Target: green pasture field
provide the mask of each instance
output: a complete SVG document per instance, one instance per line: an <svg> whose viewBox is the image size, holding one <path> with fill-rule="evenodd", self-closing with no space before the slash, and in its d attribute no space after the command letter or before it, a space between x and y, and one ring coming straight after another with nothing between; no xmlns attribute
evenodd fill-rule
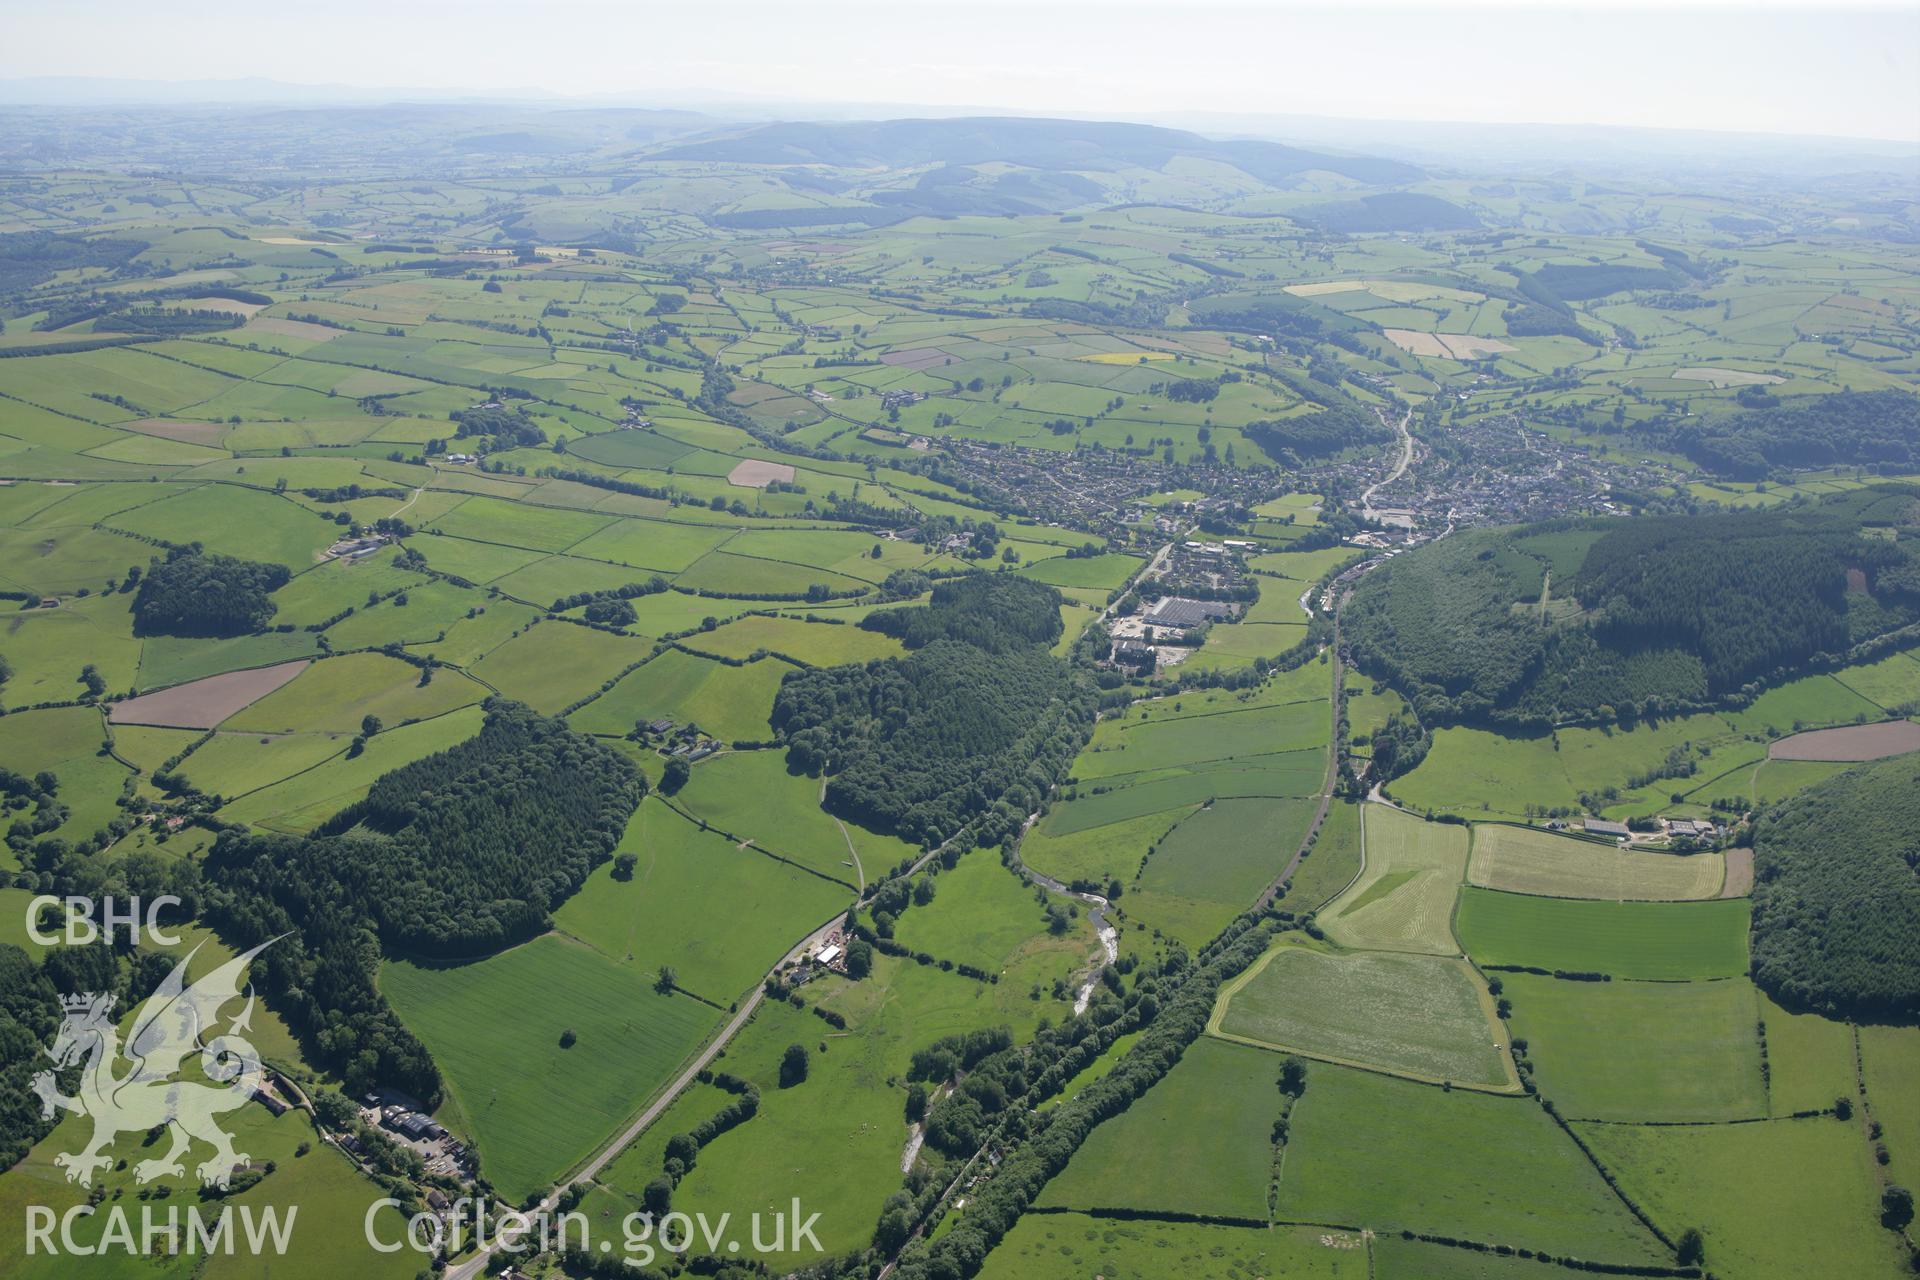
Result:
<svg viewBox="0 0 1920 1280"><path fill-rule="evenodd" d="M1308 612L1300 607L1300 591L1288 591L1282 583L1271 583L1240 619L1245 624L1274 624L1280 622L1305 625L1308 620ZM1266 652L1278 652L1285 648L1276 641L1274 645L1267 645Z"/></svg>
<svg viewBox="0 0 1920 1280"><path fill-rule="evenodd" d="M1756 805L1764 807L1778 802L1847 769L1850 765L1840 762L1767 759L1752 771L1748 792ZM1709 799L1720 793L1717 789L1709 788L1704 792Z"/></svg>
<svg viewBox="0 0 1920 1280"><path fill-rule="evenodd" d="M469 539L424 532L408 537L406 545L423 556L431 570L483 586L542 560L544 553L519 548L495 545Z"/></svg>
<svg viewBox="0 0 1920 1280"><path fill-rule="evenodd" d="M1372 1280L1570 1280L1576 1272L1544 1266L1534 1259L1444 1245L1384 1234L1371 1241Z"/></svg>
<svg viewBox="0 0 1920 1280"><path fill-rule="evenodd" d="M789 772L784 750L728 751L696 763L686 785L671 802L719 830L744 839L823 874L857 884L861 879L852 861L856 857L868 880L878 879L898 863L918 855L918 847L850 824L843 825L819 807L821 779Z"/></svg>
<svg viewBox="0 0 1920 1280"><path fill-rule="evenodd" d="M678 643L699 653L744 659L761 652L774 652L813 666L832 666L900 656L906 651L895 638L851 625L814 624L800 619L754 615L737 619L714 630L687 637Z"/></svg>
<svg viewBox="0 0 1920 1280"><path fill-rule="evenodd" d="M409 664L377 653L350 653L315 662L287 684L232 716L223 727L238 732L281 733L322 731L358 733L364 715L375 715L390 727L431 718L486 698L488 689L457 671L442 668L429 685L419 685L420 671Z"/></svg>
<svg viewBox="0 0 1920 1280"><path fill-rule="evenodd" d="M587 1155L661 1084L718 1020L716 1011L683 995L661 996L644 974L617 964L590 947L553 934L484 960L440 969L395 960L382 967L379 985L405 1023L424 1041L441 1070L450 1100L441 1117L473 1138L486 1174L505 1197L514 1201L549 1184ZM558 1042L570 1027L578 1039L567 1049ZM512 1017L499 1016L505 1006L518 1010Z"/></svg>
<svg viewBox="0 0 1920 1280"><path fill-rule="evenodd" d="M1330 805L1318 836L1297 867L1284 892L1274 903L1276 910L1301 914L1316 912L1348 887L1361 870L1360 824L1361 812L1359 805L1336 798Z"/></svg>
<svg viewBox="0 0 1920 1280"><path fill-rule="evenodd" d="M1201 945L1256 898L1283 871L1305 835L1318 803L1314 799L1222 799L1182 820L1163 839L1139 875L1126 906L1128 915L1192 946Z"/></svg>
<svg viewBox="0 0 1920 1280"><path fill-rule="evenodd" d="M413 724L390 728L370 739L362 756L349 760L342 754L230 802L218 812L223 819L286 832L307 832L365 796L378 777L400 766L462 742L479 731L483 721L482 709L477 704Z"/></svg>
<svg viewBox="0 0 1920 1280"><path fill-rule="evenodd" d="M684 443L650 430L606 432L569 442L567 452L594 462L622 468L634 467L661 468L690 452L692 448Z"/></svg>
<svg viewBox="0 0 1920 1280"><path fill-rule="evenodd" d="M1022 861L1039 872L1066 883L1076 880L1131 880L1148 850L1175 825L1196 810L1191 804L1097 826L1054 834L1045 819L1026 834L1020 845ZM1078 801L1053 812L1062 813Z"/></svg>
<svg viewBox="0 0 1920 1280"><path fill-rule="evenodd" d="M1873 1115L1884 1127L1884 1140L1890 1155L1889 1172L1896 1181L1911 1188L1920 1180L1920 1028L1864 1025L1858 1030L1861 1067Z"/></svg>
<svg viewBox="0 0 1920 1280"><path fill-rule="evenodd" d="M1580 982L1523 974L1501 974L1513 1007L1512 1034L1527 1041L1540 1089L1567 1117L1624 1121L1726 1121L1767 1115L1756 1028L1761 1012L1753 986L1744 978L1696 982Z"/></svg>
<svg viewBox="0 0 1920 1280"><path fill-rule="evenodd" d="M1620 1263L1668 1263L1671 1256L1630 1214L1576 1147L1532 1099L1437 1087L1326 1064L1309 1066L1305 1093L1295 1105L1275 1213L1279 1221L1346 1224L1385 1233L1406 1229Z"/></svg>
<svg viewBox="0 0 1920 1280"><path fill-rule="evenodd" d="M317 636L301 629L287 634L276 631L217 639L149 637L142 641L138 687L148 690L172 686L222 672L271 665L318 655Z"/></svg>
<svg viewBox="0 0 1920 1280"><path fill-rule="evenodd" d="M1506 891L1558 897L1666 901L1705 899L1717 896L1724 881L1724 858L1713 852L1680 855L1621 848L1606 843L1505 824L1481 824L1474 827L1469 877L1473 884Z"/></svg>
<svg viewBox="0 0 1920 1280"><path fill-rule="evenodd" d="M54 1155L82 1148L89 1123L84 1117L68 1117L0 1182L0 1274L11 1280L64 1280L80 1273L105 1280L233 1280L258 1275L260 1258L248 1251L240 1219L234 1222L234 1252L149 1256L139 1251L142 1198L163 1192L175 1203L194 1203L209 1226L221 1208L277 1209L282 1223L292 1222L286 1253L272 1257L272 1274L296 1280L329 1280L346 1270L367 1280L405 1280L417 1273L419 1256L409 1250L383 1254L367 1245L362 1223L369 1219L379 1241L403 1240L407 1224L399 1209L373 1207L388 1193L361 1174L343 1154L319 1140L306 1113L295 1110L274 1118L263 1107L247 1106L222 1118L237 1150L273 1170L248 1190L223 1199L201 1201L192 1164L211 1155L211 1148L197 1142L186 1158L188 1175L138 1187L133 1165L148 1156L136 1135L128 1134L108 1150L116 1162L96 1175L96 1185L112 1205L125 1206L136 1247L131 1252L111 1243L79 1265L63 1249L28 1251L23 1229L29 1205L43 1206L64 1217L69 1209L88 1204L89 1190L66 1180L66 1171L53 1163ZM108 1221L104 1212L72 1217L75 1244L89 1250L102 1243ZM156 1222L165 1225L168 1199L154 1204Z"/></svg>
<svg viewBox="0 0 1920 1280"><path fill-rule="evenodd" d="M495 598L478 608L474 617L457 619L448 627L444 637L408 646L411 651L458 666L469 666L504 643L541 615L533 608L510 600Z"/></svg>
<svg viewBox="0 0 1920 1280"><path fill-rule="evenodd" d="M1145 560L1138 556L1109 553L1095 556L1070 559L1063 556L1050 558L1020 570L1023 575L1047 584L1063 587L1079 587L1111 590L1124 584L1145 564Z"/></svg>
<svg viewBox="0 0 1920 1280"><path fill-rule="evenodd" d="M273 735L220 732L189 754L176 771L203 792L235 799L314 767L348 749L349 735L312 733ZM116 729L116 739L125 731Z"/></svg>
<svg viewBox="0 0 1920 1280"><path fill-rule="evenodd" d="M894 570L920 567L930 560L928 552L917 542L880 539L870 532L853 530L749 529L737 533L725 545L726 553L793 566L796 576L810 568L830 570L860 580L878 583Z"/></svg>
<svg viewBox="0 0 1920 1280"><path fill-rule="evenodd" d="M1182 664L1198 670L1229 669L1250 666L1260 657L1275 658L1294 648L1307 633L1304 625L1269 623L1215 624L1208 629L1204 646Z"/></svg>
<svg viewBox="0 0 1920 1280"><path fill-rule="evenodd" d="M609 516L507 501L476 495L433 521L432 532L481 542L546 552L563 552L613 523Z"/></svg>
<svg viewBox="0 0 1920 1280"><path fill-rule="evenodd" d="M1762 1020L1766 1030L1768 1095L1771 1114L1778 1119L1798 1112L1832 1107L1836 1098L1854 1095L1858 1088L1853 1027L1814 1013L1792 1012L1782 1008L1763 992L1759 995Z"/></svg>
<svg viewBox="0 0 1920 1280"><path fill-rule="evenodd" d="M1747 938L1750 904L1742 899L1681 903L1586 901L1507 893L1471 886L1463 890L1455 926L1468 953L1479 963L1610 974L1616 978L1667 980L1736 977L1747 972Z"/></svg>
<svg viewBox="0 0 1920 1280"><path fill-rule="evenodd" d="M1725 719L1739 731L1761 733L1770 731L1784 734L1806 728L1882 718L1880 705L1855 692L1834 675L1816 674L1768 689L1744 709L1727 713Z"/></svg>
<svg viewBox="0 0 1920 1280"><path fill-rule="evenodd" d="M676 578L676 585L690 589L743 594L751 597L768 598L804 592L817 583L836 591L870 589L870 583L824 569L737 555L720 549L703 556Z"/></svg>
<svg viewBox="0 0 1920 1280"><path fill-rule="evenodd" d="M1737 1125L1681 1126L1577 1125L1578 1133L1623 1187L1671 1237L1692 1226L1704 1236L1707 1266L1729 1280L1777 1280L1805 1276L1893 1277L1906 1272L1904 1253L1895 1237L1878 1225L1879 1193L1872 1156L1857 1126L1823 1117Z"/></svg>
<svg viewBox="0 0 1920 1280"><path fill-rule="evenodd" d="M1920 651L1906 650L1888 656L1875 662L1845 668L1835 673L1833 677L1850 691L1884 709L1907 706L1920 698Z"/></svg>
<svg viewBox="0 0 1920 1280"><path fill-rule="evenodd" d="M1349 889L1320 912L1320 923L1332 939L1345 946L1456 955L1461 949L1453 934L1451 917L1467 862L1467 829L1453 824L1429 823L1384 805L1367 804L1361 811L1365 868Z"/></svg>
<svg viewBox="0 0 1920 1280"><path fill-rule="evenodd" d="M1164 717L1159 719L1102 721L1091 744L1076 762L1075 776L1084 781L1210 761L1273 753L1323 745L1330 738L1329 701L1322 699L1275 706L1264 706Z"/></svg>
<svg viewBox="0 0 1920 1280"><path fill-rule="evenodd" d="M570 555L549 555L492 581L489 586L509 597L548 607L561 599L583 593L617 590L654 575L648 570L631 569Z"/></svg>
<svg viewBox="0 0 1920 1280"><path fill-rule="evenodd" d="M641 982L651 982L663 965L675 968L681 986L723 1007L753 986L784 954L790 944L850 904L854 894L847 888L737 845L670 810L659 797L649 797L632 818L618 848L640 859L630 880L615 879L611 863L594 871L578 893L555 913L556 928L585 942Z"/></svg>
<svg viewBox="0 0 1920 1280"><path fill-rule="evenodd" d="M1457 959L1385 952L1331 953L1284 942L1272 949L1244 975L1223 990L1209 1027L1215 1034L1241 1042L1435 1082L1445 1081L1506 1091L1518 1088L1486 990L1469 964Z"/></svg>
<svg viewBox="0 0 1920 1280"><path fill-rule="evenodd" d="M334 650L375 647L398 641L404 644L433 642L472 610L483 606L486 598L482 592L440 580L430 580L408 586L398 595L369 608L364 604L351 616L330 627L325 634Z"/></svg>
<svg viewBox="0 0 1920 1280"><path fill-rule="evenodd" d="M103 522L106 527L177 543L200 541L211 551L257 561L280 563L297 572L312 566L321 551L338 537L339 528L283 496L230 484L201 485L163 500L112 516Z"/></svg>
<svg viewBox="0 0 1920 1280"><path fill-rule="evenodd" d="M420 588L431 581L418 573L398 567L394 562L397 552L389 549L363 559L331 559L297 574L272 596L276 609L272 622L303 627L326 621L346 609L363 609L370 594Z"/></svg>
<svg viewBox="0 0 1920 1280"><path fill-rule="evenodd" d="M1129 1109L1095 1128L1065 1169L1048 1184L1035 1203L1042 1208L1151 1210L1265 1221L1273 1152L1270 1129L1282 1112L1283 1098L1277 1087L1281 1058L1252 1048L1204 1038L1191 1045L1171 1071Z"/></svg>
<svg viewBox="0 0 1920 1280"><path fill-rule="evenodd" d="M1247 564L1255 571L1300 582L1304 584L1316 582L1329 573L1358 559L1361 554L1354 549L1342 546L1310 551L1289 551L1263 554L1252 557Z"/></svg>
<svg viewBox="0 0 1920 1280"><path fill-rule="evenodd" d="M1516 738L1472 728L1444 727L1434 731L1432 748L1417 767L1392 782L1388 793L1400 803L1419 812L1481 812L1510 816L1522 816L1525 805L1577 807L1578 798L1545 737Z"/></svg>
<svg viewBox="0 0 1920 1280"><path fill-rule="evenodd" d="M471 675L505 695L523 702L549 716L597 692L601 685L628 666L646 659L652 648L644 641L581 625L558 621L539 621L494 648L474 664Z"/></svg>
<svg viewBox="0 0 1920 1280"><path fill-rule="evenodd" d="M136 685L143 644L131 634L130 596L103 596L65 600L58 609L9 609L0 615L0 650L12 671L0 693L9 706L19 707L78 698L86 691L79 678L83 665L94 664L111 692L123 692Z"/></svg>
<svg viewBox="0 0 1920 1280"><path fill-rule="evenodd" d="M936 895L931 903L912 906L899 916L894 937L904 946L993 973L1001 973L1016 954L1044 949L1057 952L1067 964L1083 966L1100 954L1082 903L1071 899L1058 899L1076 910L1074 928L1057 938L1049 935L1046 912L1029 881L1001 864L993 849L975 849L934 879Z"/></svg>
<svg viewBox="0 0 1920 1280"><path fill-rule="evenodd" d="M0 582L10 589L35 595L68 596L82 588L99 592L110 582L124 580L129 567L146 567L156 549L144 542L104 529L81 526L40 529L0 529Z"/></svg>
<svg viewBox="0 0 1920 1280"><path fill-rule="evenodd" d="M0 718L0 767L31 777L46 769L58 776L57 798L71 810L67 822L45 834L67 840L86 839L122 814L117 804L128 768L101 750L107 737L100 711L91 705L16 712ZM0 855L0 866L18 867L12 849Z"/></svg>
<svg viewBox="0 0 1920 1280"><path fill-rule="evenodd" d="M1290 751L1205 761L1134 773L1112 775L1080 783L1049 815L1044 828L1049 834L1066 835L1215 798L1306 796L1317 792L1325 778L1326 758L1323 748L1309 747Z"/></svg>
<svg viewBox="0 0 1920 1280"><path fill-rule="evenodd" d="M1283 1276L1290 1280L1368 1280L1367 1246L1357 1237L1305 1227L1266 1229L1181 1222L1116 1220L1075 1213L1046 1213L1023 1216L987 1259L980 1275L984 1280L1151 1280L1176 1275L1186 1280L1245 1280L1249 1277Z"/></svg>
<svg viewBox="0 0 1920 1280"><path fill-rule="evenodd" d="M764 1002L717 1067L755 1082L762 1098L756 1116L706 1145L675 1191L675 1209L733 1215L745 1239L747 1214L785 1207L798 1193L807 1213L821 1214L814 1231L824 1249L842 1251L865 1244L887 1196L899 1187L901 1154L907 1139L903 1094L880 1067L877 1042L891 1029L884 1024L853 1024L847 1033L834 1033L809 1013L782 1002ZM626 1203L625 1212L638 1212L640 1192L661 1173L666 1139L706 1119L732 1098L720 1089L706 1088L686 1094L607 1169L600 1180ZM804 1043L811 1055L808 1079L792 1088L780 1088L779 1059L789 1044ZM818 1254L789 1247L763 1259L777 1265L795 1266L818 1260Z"/></svg>
<svg viewBox="0 0 1920 1280"><path fill-rule="evenodd" d="M107 728L115 754L145 775L153 772L174 755L185 751L203 736L202 731L169 727L108 724Z"/></svg>
<svg viewBox="0 0 1920 1280"><path fill-rule="evenodd" d="M723 741L765 741L773 735L768 719L781 679L795 667L774 657L736 667L672 649L655 657L569 717L575 728L595 734L624 735L639 722L665 717L681 725L694 723Z"/></svg>
<svg viewBox="0 0 1920 1280"><path fill-rule="evenodd" d="M637 621L631 629L645 635L665 635L671 631L691 631L710 617L717 624L759 608L766 608L764 601L720 601L697 595L685 595L684 591L661 591L655 595L645 595L631 602ZM791 604L781 604L781 608L796 608ZM839 612L833 612L833 618L839 618ZM798 608L811 608L802 603Z"/></svg>

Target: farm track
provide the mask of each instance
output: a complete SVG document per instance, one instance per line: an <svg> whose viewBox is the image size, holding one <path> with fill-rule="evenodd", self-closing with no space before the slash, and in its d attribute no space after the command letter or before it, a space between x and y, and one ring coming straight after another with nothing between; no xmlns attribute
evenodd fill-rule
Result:
<svg viewBox="0 0 1920 1280"><path fill-rule="evenodd" d="M817 948L844 919L845 911L839 911L794 944L763 976L720 1030L686 1063L679 1075L616 1135L527 1212L532 1221L553 1210L567 1187L589 1183L668 1110L750 1021L764 999L766 983L784 967ZM442 1274L444 1280L475 1280L504 1247L516 1243L525 1232L501 1231L489 1245L472 1256L449 1266ZM958 836L922 854L903 872L901 878L910 877L943 852Z"/></svg>

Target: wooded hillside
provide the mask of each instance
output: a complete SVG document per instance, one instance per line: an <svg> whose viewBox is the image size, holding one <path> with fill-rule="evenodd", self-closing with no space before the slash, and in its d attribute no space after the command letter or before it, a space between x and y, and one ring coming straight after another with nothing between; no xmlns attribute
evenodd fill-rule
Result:
<svg viewBox="0 0 1920 1280"><path fill-rule="evenodd" d="M1093 721L1096 691L1047 650L1060 631L1058 592L1009 574L995 574L941 585L930 605L871 615L865 624L921 646L905 658L789 674L774 704L772 723L788 744L790 763L808 772L829 774L825 801L831 810L914 841L935 845L990 809L996 814L979 839L989 844L1018 829L1051 782L1064 775Z"/></svg>
<svg viewBox="0 0 1920 1280"><path fill-rule="evenodd" d="M348 1073L349 1083L393 1079L428 1100L437 1094L437 1075L423 1048L396 1018L373 983L381 949L451 958L483 955L529 937L548 926L548 913L574 892L594 866L607 859L647 787L636 767L618 751L516 703L495 699L487 704L487 722L475 738L384 775L368 795L307 838L225 833L210 852L205 871L211 913L232 940L247 946L284 933L291 936L262 954L257 971L293 1024L313 1037L321 1060Z"/></svg>
<svg viewBox="0 0 1920 1280"><path fill-rule="evenodd" d="M1920 779L1920 757L1909 755L1850 770L1787 800L1761 818L1757 833L1751 964L1755 981L1784 1003L1833 1015L1911 1020L1920 1015Z"/></svg>
<svg viewBox="0 0 1920 1280"><path fill-rule="evenodd" d="M1910 540L1920 525L1920 502L1911 489L1881 488L1850 493L1816 506L1709 515L1573 521L1456 534L1398 558L1361 580L1346 619L1359 665L1398 687L1430 722L1476 721L1537 726L1572 720L1654 714L1741 699L1821 658L1920 619L1920 598Z"/></svg>

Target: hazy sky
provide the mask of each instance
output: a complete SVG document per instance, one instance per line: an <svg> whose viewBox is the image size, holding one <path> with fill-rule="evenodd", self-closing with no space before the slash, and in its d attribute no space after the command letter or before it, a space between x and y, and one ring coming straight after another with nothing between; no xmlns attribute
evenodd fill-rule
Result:
<svg viewBox="0 0 1920 1280"><path fill-rule="evenodd" d="M174 79L261 77L293 82L456 89L530 89L695 106L718 97L974 106L1124 115L1205 111L1503 122L1603 123L1920 139L1920 3L1855 6L1736 4L1575 6L1541 3L1319 5L1233 0L1140 4L1117 0L799 0L776 4L715 0L341 0L292 5L190 0L0 0L0 76L99 76Z"/></svg>

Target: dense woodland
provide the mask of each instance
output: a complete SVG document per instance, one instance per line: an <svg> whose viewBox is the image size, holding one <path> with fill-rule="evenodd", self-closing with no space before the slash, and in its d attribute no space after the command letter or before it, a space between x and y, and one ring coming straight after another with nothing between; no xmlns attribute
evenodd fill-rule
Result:
<svg viewBox="0 0 1920 1280"><path fill-rule="evenodd" d="M289 582L290 574L286 566L254 562L204 551L197 546L171 549L165 558L155 557L143 578L136 569L129 572L129 581L138 580L134 603L135 634L142 636L221 637L257 631L266 626L277 609L269 594Z"/></svg>
<svg viewBox="0 0 1920 1280"><path fill-rule="evenodd" d="M899 638L908 649L920 649L940 639L958 640L991 653L1051 645L1063 634L1059 593L1050 587L1010 574L975 574L935 586L927 605L876 611L859 622L863 628Z"/></svg>
<svg viewBox="0 0 1920 1280"><path fill-rule="evenodd" d="M979 843L992 843L1015 831L1067 768L1091 727L1097 691L1047 650L1060 633L1058 592L1012 575L982 575L937 587L931 604L870 615L866 625L901 636L916 651L905 657L788 675L773 706L772 725L784 738L793 767L829 775L825 803L836 813L932 846L951 836L965 823L992 812Z"/></svg>
<svg viewBox="0 0 1920 1280"><path fill-rule="evenodd" d="M291 933L256 962L263 982L293 1023L313 1037L321 1060L343 1069L352 1085L388 1078L428 1099L438 1095L437 1074L422 1048L389 1009L373 984L380 949L452 959L487 954L546 929L550 912L579 887L594 866L607 859L646 788L643 776L619 751L515 703L495 699L488 702L486 724L475 738L384 775L368 795L307 838L225 833L208 856L205 872L211 915L243 946Z"/></svg>
<svg viewBox="0 0 1920 1280"><path fill-rule="evenodd" d="M16 945L0 944L0 1168L11 1168L53 1124L42 1116L40 1101L29 1086L32 1076L50 1065L43 1050L63 1016L55 987L41 967Z"/></svg>
<svg viewBox="0 0 1920 1280"><path fill-rule="evenodd" d="M1250 423L1242 431L1266 453L1284 466L1332 456L1350 448L1380 444L1392 440L1394 433L1380 422L1376 415L1355 403L1322 409L1317 413Z"/></svg>
<svg viewBox="0 0 1920 1280"><path fill-rule="evenodd" d="M1347 620L1358 665L1399 688L1429 722L1487 722L1523 726L1657 714L1748 696L1760 686L1920 618L1913 556L1903 543L1868 532L1914 526L1920 505L1910 489L1859 490L1813 507L1625 521L1576 521L1456 534L1396 560L1361 580Z"/></svg>
<svg viewBox="0 0 1920 1280"><path fill-rule="evenodd" d="M1920 1016L1920 844L1920 763L1911 755L1849 770L1778 805L1757 823L1751 963L1754 980L1786 1005L1814 1009L1829 1016L1910 1021Z"/></svg>
<svg viewBox="0 0 1920 1280"><path fill-rule="evenodd" d="M1672 440L1686 456L1717 473L1738 479L1759 480L1779 471L1849 465L1863 466L1893 474L1920 467L1920 394L1891 390L1867 393L1845 392L1780 401L1762 392L1744 398L1759 405L1740 412L1683 423L1674 430Z"/></svg>

